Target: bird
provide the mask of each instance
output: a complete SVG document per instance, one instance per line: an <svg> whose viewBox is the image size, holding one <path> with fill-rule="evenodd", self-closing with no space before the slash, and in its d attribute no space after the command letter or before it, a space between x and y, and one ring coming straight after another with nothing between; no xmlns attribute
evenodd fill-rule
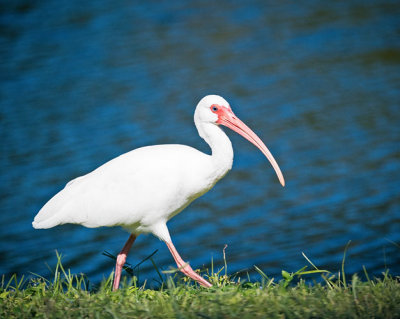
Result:
<svg viewBox="0 0 400 319"><path fill-rule="evenodd" d="M72 180L43 206L33 220L32 225L35 229L46 229L66 223L78 224L91 228L106 226L121 226L131 234L117 257L114 274L113 291L118 290L123 266L133 243L140 234L151 233L165 243L173 257L180 271L204 287L211 288L212 284L197 273L180 256L173 243L166 223L185 208L194 200L209 191L232 167L234 154L231 142L221 126L230 128L253 144L267 157L276 173L281 185L285 186L284 177L275 159L260 138L234 114L229 103L220 95L207 95L200 100L195 109L194 122L199 135L210 146L211 154L207 154L189 146L177 144L169 144L146 146L138 148L123 154L107 162L91 172Z"/></svg>

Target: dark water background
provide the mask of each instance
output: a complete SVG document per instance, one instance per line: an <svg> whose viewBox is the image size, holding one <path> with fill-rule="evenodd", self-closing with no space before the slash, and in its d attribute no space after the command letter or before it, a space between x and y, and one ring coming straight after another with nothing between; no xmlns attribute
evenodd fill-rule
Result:
<svg viewBox="0 0 400 319"><path fill-rule="evenodd" d="M286 178L287 187L281 188L269 164L260 152L241 137L229 132L235 150L234 169L210 191L169 223L171 235L181 255L195 267L209 266L213 256L216 266L222 266L222 248L227 244L228 273L259 266L270 276L279 277L281 270L295 271L306 264L302 251L319 267L339 271L345 245L351 239L346 265L347 273L362 272L363 264L371 275L378 275L388 267L393 274L400 274L400 15L399 1L306 1L295 4L284 1L167 1L47 1L3 1L0 5L0 132L1 140L0 169L0 274L28 274L32 272L47 276L56 262L55 249L64 255L64 266L87 274L92 281L99 281L112 271L113 261L101 255L104 249L117 254L129 235L119 228L87 229L81 226L67 225L48 230L34 230L30 223L40 207L70 180L129 150L148 144L175 143L187 144L208 152L208 147L199 137L192 121L195 105L202 96L213 93L222 95L230 102L236 114L262 138L275 156ZM127 260L134 265L156 249L155 261L163 270L175 265L165 245L152 235L140 236ZM150 261L141 267L141 279L153 283L157 276Z"/></svg>

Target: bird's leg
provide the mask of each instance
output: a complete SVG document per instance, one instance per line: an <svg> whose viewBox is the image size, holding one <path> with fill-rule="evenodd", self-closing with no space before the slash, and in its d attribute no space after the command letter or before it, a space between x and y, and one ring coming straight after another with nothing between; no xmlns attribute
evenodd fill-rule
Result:
<svg viewBox="0 0 400 319"><path fill-rule="evenodd" d="M119 286L122 269L126 261L126 258L131 247L135 240L137 236L133 234L131 234L129 238L125 244L123 248L118 255L116 261L115 272L113 286L113 291L114 291L118 290Z"/></svg>
<svg viewBox="0 0 400 319"><path fill-rule="evenodd" d="M179 269L182 272L189 277L196 281L201 285L207 288L211 287L212 285L207 281L195 272L192 269L188 263L184 262L178 253L172 242L173 241L166 241L166 245L167 245Z"/></svg>

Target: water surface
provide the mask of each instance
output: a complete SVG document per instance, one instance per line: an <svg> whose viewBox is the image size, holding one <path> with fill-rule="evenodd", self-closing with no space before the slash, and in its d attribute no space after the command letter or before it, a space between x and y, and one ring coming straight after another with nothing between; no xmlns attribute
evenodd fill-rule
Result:
<svg viewBox="0 0 400 319"><path fill-rule="evenodd" d="M30 224L37 211L71 179L89 172L105 162L132 149L149 144L182 143L209 153L208 147L199 137L193 123L194 107L203 95L214 93L222 95L229 101L236 114L262 138L276 158L288 184L282 189L268 162L256 148L237 135L229 132L235 151L233 170L208 193L168 223L176 248L194 267L209 266L212 258L218 266L222 266L222 248L227 244L228 273L248 269L252 275L255 264L271 276L279 276L281 270L295 271L306 264L302 251L319 267L339 271L345 245L351 240L346 265L347 273L362 272L363 264L371 275L378 275L388 267L394 275L400 272L400 249L400 221L400 91L400 5L395 1L352 1L336 3L309 1L299 4L256 1L247 2L181 1L134 3L107 1L49 1L9 1L0 5L0 138L0 274L36 272L47 277L56 261L55 249L62 253L65 266L88 275L91 280L98 281L111 272L113 261L101 255L104 250L117 254L129 235L120 228L87 229L73 224L46 230L34 230ZM164 244L152 236L140 236L127 260L134 265L158 248L154 259L163 270L175 265ZM149 261L141 266L140 279L154 284L157 275Z"/></svg>

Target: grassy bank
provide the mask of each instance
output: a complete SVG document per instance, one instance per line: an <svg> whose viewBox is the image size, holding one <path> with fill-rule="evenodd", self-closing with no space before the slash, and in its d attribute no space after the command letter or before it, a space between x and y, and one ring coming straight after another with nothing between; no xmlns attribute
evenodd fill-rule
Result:
<svg viewBox="0 0 400 319"><path fill-rule="evenodd" d="M310 285L301 278L309 273L304 268L295 273L282 272L283 279L279 281L269 278L259 269L260 282L246 282L239 278L231 278L220 271L209 276L202 274L215 285L209 290L189 283L185 279L177 276L164 282L158 291L136 286L134 281L116 292L111 292L111 276L96 288L88 287L87 279L83 276L72 275L64 270L60 262L55 269L54 278L51 282L37 276L28 281L14 277L7 281L3 278L0 290L0 318L175 318L388 318L400 318L400 288L399 277L394 277L386 273L379 279L375 278L362 281L355 274L350 281L340 277L340 271L336 275L316 269L311 272L316 272L321 282Z"/></svg>

